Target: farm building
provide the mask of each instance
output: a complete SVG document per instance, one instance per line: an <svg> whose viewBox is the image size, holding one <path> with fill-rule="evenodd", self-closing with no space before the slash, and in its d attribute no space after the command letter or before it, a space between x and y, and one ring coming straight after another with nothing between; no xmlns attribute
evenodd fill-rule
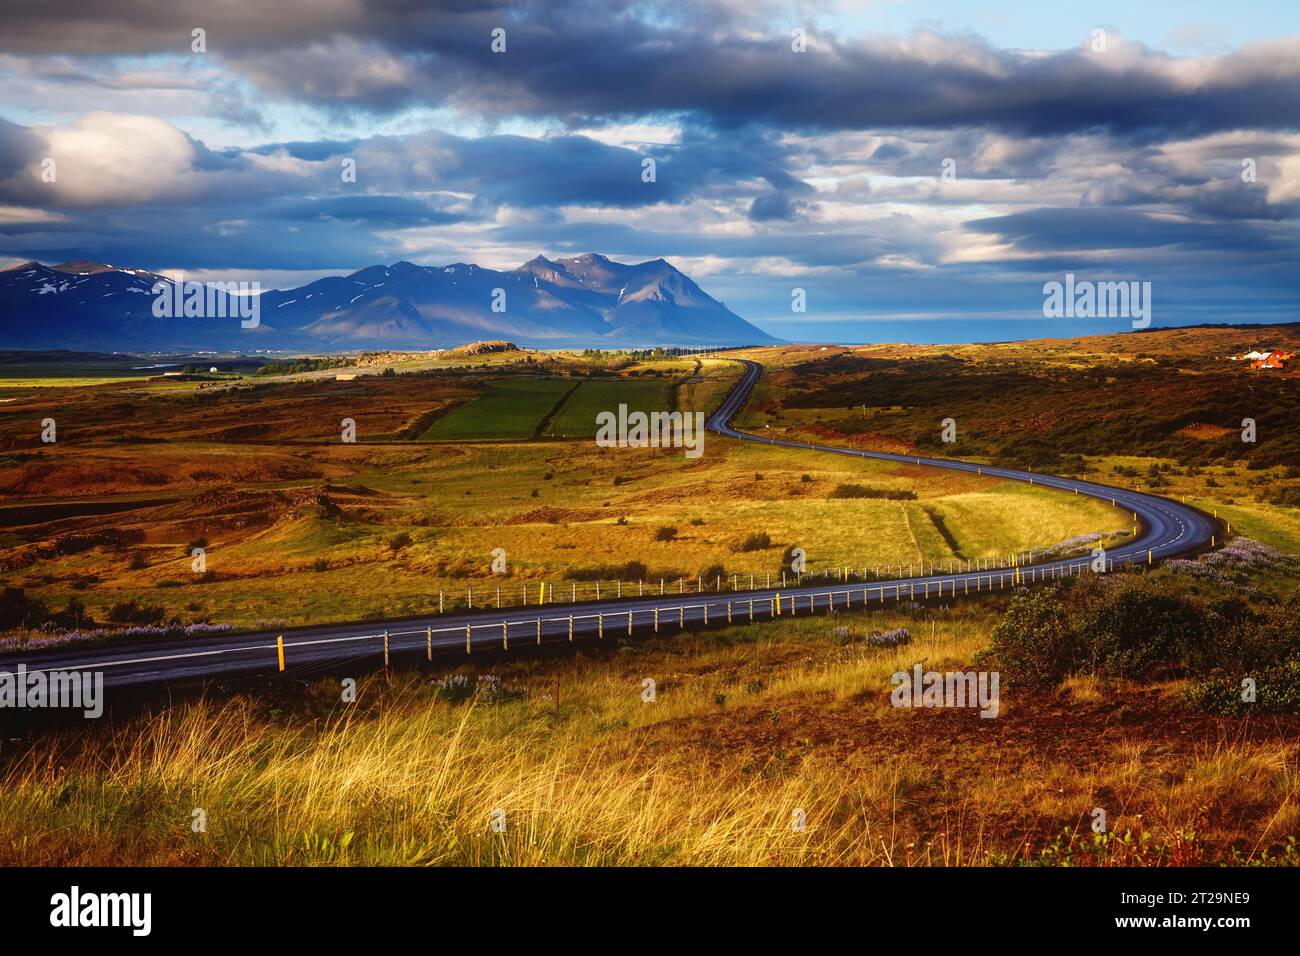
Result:
<svg viewBox="0 0 1300 956"><path fill-rule="evenodd" d="M1271 351L1251 361L1250 368L1260 370L1280 370L1285 369L1288 362L1294 358L1294 353L1285 353L1277 351Z"/></svg>

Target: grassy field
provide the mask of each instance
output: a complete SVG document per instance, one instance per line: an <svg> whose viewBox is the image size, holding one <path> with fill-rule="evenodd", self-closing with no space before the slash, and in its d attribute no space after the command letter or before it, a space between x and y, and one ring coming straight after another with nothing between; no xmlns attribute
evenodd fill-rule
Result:
<svg viewBox="0 0 1300 956"><path fill-rule="evenodd" d="M997 720L963 709L911 710L889 706L889 674L918 662L936 670L982 668L1012 592L897 606L586 646L573 655L395 670L390 683L358 664L359 702L342 704L338 680L283 684L66 730L15 731L0 742L0 862L16 864L398 864L1077 865L1300 864L1300 718L1276 714L1232 718L1187 703L1195 675L1165 660L1139 680L1083 671L1046 690L1004 686ZM0 563L7 583L54 610L73 604L103 626L123 601L181 623L288 624L429 612L444 589L453 605L473 586L477 603L513 602L523 585L630 575L660 578L779 572L792 545L806 549L811 570L996 557L1128 525L1127 516L1093 500L978 476L709 438L699 460L668 449L598 449L590 439L532 438L562 394L519 394L500 414L483 410L510 368L525 386L578 385L551 425L645 400L711 410L738 373L733 362L599 360L619 378L592 377L581 356L558 355L449 361L381 359L398 373L346 382L302 376L253 388L152 390L133 383L30 392L0 408ZM1166 414L1187 392L1155 393L1157 427L1126 433L1139 380L1113 374L1115 364L1172 361L1217 403L1234 382L1212 360L1229 339L1180 331L1162 336L957 348L978 393L1028 374L981 419L976 397L956 415L973 443L931 450L917 433L943 410L924 394L891 387L934 361L954 400L970 385L931 347L758 350L769 369L744 417L748 428L839 444L994 460L1021 434L1037 435L1065 472L1184 499L1231 521L1233 532L1300 554L1300 511L1275 498L1298 478L1288 467L1184 451L1205 429L1165 435ZM1294 563L1270 556L1260 565L1226 563L1133 576L1155 587L1157 615L1180 585L1185 607L1213 597L1217 613L1250 617L1295 590ZM1079 443L1068 397L1089 373L1117 386L1098 444ZM417 441L433 428L467 414L455 427L474 439L514 416L512 441ZM33 425L52 404L62 423L58 445L37 445ZM867 648L866 634L906 627L912 641L895 649ZM190 546L207 548L208 574L190 571ZM337 440L342 416L357 420L358 443ZM508 574L487 573L495 547L507 549ZM841 498L844 484L899 497ZM1091 833L1093 808L1106 809L1110 833ZM1292 386L1283 379L1252 393L1276 398ZM207 833L190 831L193 809L206 811ZM1091 426L1098 408L1078 403L1075 418ZM1214 625L1230 636L1245 633L1235 617Z"/></svg>
<svg viewBox="0 0 1300 956"><path fill-rule="evenodd" d="M999 718L985 721L972 711L897 709L888 704L889 674L918 660L938 669L965 667L983 645L996 608L971 601L949 609L845 613L611 645L549 662L522 660L461 671L478 691L463 701L440 670L433 681L415 672L361 679L358 703L341 704L338 680L322 680L300 692L183 703L151 716L0 743L0 862L7 865L346 864L487 865L907 865L1297 863L1292 837L1300 824L1295 718L1253 723L1191 715L1177 708L1173 687L1076 679L1054 696L1003 694ZM914 643L895 651L863 648L866 630L909 627ZM1090 830L1092 807L1107 807L1112 835L1098 841ZM189 829L195 807L206 813L206 833ZM642 698L645 678L655 681L655 702ZM806 830L792 828L796 810L804 811Z"/></svg>
<svg viewBox="0 0 1300 956"><path fill-rule="evenodd" d="M553 437L582 437L596 435L596 415L606 411L616 413L620 404L627 404L629 411L673 411L671 392L673 381L654 379L594 379L582 382L563 404L549 426L547 434Z"/></svg>
<svg viewBox="0 0 1300 956"><path fill-rule="evenodd" d="M486 394L466 403L440 418L419 437L424 440L495 440L533 438L547 418L576 386L575 382L563 379L507 379L489 384Z"/></svg>
<svg viewBox="0 0 1300 956"><path fill-rule="evenodd" d="M525 582L601 578L668 578L781 572L787 547L804 547L811 568L886 566L1000 556L1087 533L1120 530L1126 522L1107 505L1034 487L892 463L860 461L709 437L703 457L689 462L670 449L602 449L587 441L460 445L311 445L298 449L191 444L131 448L53 449L32 465L48 483L83 470L105 478L104 498L132 508L91 515L73 499L49 499L39 512L0 512L6 521L40 520L7 528L15 544L1 555L10 583L56 608L75 598L101 623L118 602L133 600L185 621L207 620L250 626L424 613L436 606L439 589L455 604L464 601L468 586L493 603L497 585L512 602ZM831 499L841 483L916 493L916 501ZM189 546L200 539L207 550L207 575L192 572ZM508 574L489 574L492 550L501 546L508 552ZM752 551L736 550L756 530L769 534L769 543ZM662 527L678 529L673 540L655 540Z"/></svg>
<svg viewBox="0 0 1300 956"><path fill-rule="evenodd" d="M634 364L619 378L524 377L504 383L495 364L485 382L463 375L416 373L351 381L313 380L207 393L193 389L161 395L125 387L65 390L60 397L64 422L58 444L36 444L21 423L40 420L39 396L0 420L0 546L6 582L53 611L78 606L73 618L103 628L122 623L113 608L135 602L134 616L152 620L259 627L416 614L467 603L472 587L482 602L518 603L525 584L578 582L588 597L597 579L666 580L780 574L788 547L804 548L811 568L886 568L1003 556L1085 534L1121 530L1127 522L1106 505L1033 487L891 463L850 460L709 437L696 461L672 449L598 448L591 439L527 440L568 389L578 388L559 409L577 423L623 401L712 410L740 372L734 361ZM857 484L916 500L836 499L837 487ZM352 445L327 435L345 415L356 420L359 440ZM429 431L474 436L475 442L420 442ZM492 552L507 550L507 573L490 573ZM205 549L204 571L193 570L191 549ZM768 538L747 551L741 546L756 531Z"/></svg>

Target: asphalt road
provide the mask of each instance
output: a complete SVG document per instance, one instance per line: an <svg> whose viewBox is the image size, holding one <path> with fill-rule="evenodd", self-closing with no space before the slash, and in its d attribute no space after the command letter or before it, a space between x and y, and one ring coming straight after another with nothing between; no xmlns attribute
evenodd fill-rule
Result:
<svg viewBox="0 0 1300 956"><path fill-rule="evenodd" d="M956 596L1089 572L1091 555L1008 568L968 569L888 580L844 581L808 577L798 586L735 591L671 593L581 603L480 610L382 622L372 621L291 629L283 632L284 676L301 679L354 666L359 674L383 663L386 643L393 662L454 655L512 652L570 641L611 640L630 634L672 633L681 627L819 613L916 597ZM30 671L99 671L110 691L132 691L280 673L276 631L88 647L70 647L0 655L0 671L14 672L21 663ZM1099 498L1138 515L1138 537L1107 551L1111 567L1153 561L1204 549L1219 532L1212 518L1176 502L1134 491L1058 477L942 459L922 458L787 441L738 431L730 425L762 373L761 365L746 360L742 379L706 423L711 432L738 440L761 442L816 452L886 460L973 472L1047 486Z"/></svg>

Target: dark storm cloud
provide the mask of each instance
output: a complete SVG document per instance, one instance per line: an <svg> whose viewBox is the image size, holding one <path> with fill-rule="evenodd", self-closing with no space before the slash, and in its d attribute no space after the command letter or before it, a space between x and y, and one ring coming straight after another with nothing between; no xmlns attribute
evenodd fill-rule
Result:
<svg viewBox="0 0 1300 956"><path fill-rule="evenodd" d="M642 150L609 145L585 136L565 135L536 138L513 135L494 135L471 139L433 131L405 138L381 137L354 145L361 176L378 175L384 183L415 189L467 190L489 203L529 208L581 205L632 209L661 203L678 203L715 190L731 190L748 181L762 181L780 189L802 194L811 193L813 188L783 169L790 152L764 135L725 137L688 130L677 144L647 144ZM655 160L652 169L645 166L646 159Z"/></svg>
<svg viewBox="0 0 1300 956"><path fill-rule="evenodd" d="M29 129L0 118L0 183L21 170L39 161L42 151L42 139Z"/></svg>
<svg viewBox="0 0 1300 956"><path fill-rule="evenodd" d="M1043 54L997 49L978 39L921 33L902 39L857 39L814 33L805 53L793 53L786 18L745 12L739 4L682 5L609 0L496 4L465 1L428 4L399 0L341 3L234 1L222 4L219 18L200 0L106 0L94 4L57 0L7 13L0 48L18 52L115 54L169 51L188 53L190 29L210 21L208 51L275 96L325 107L391 111L414 105L455 105L491 116L529 115L582 124L666 112L693 115L720 129L763 123L789 129L939 128L972 126L1039 134L1099 129L1136 137L1165 137L1247 127L1286 129L1300 128L1300 40L1281 40L1206 59L1179 59L1111 36L1106 53L1083 48ZM507 30L507 52L492 53L489 33L498 26Z"/></svg>
<svg viewBox="0 0 1300 956"><path fill-rule="evenodd" d="M345 221L379 228L405 228L429 225L442 225L465 221L470 217L433 207L422 201L404 196L367 194L352 196L334 196L275 204L261 214L270 219L309 222Z"/></svg>
<svg viewBox="0 0 1300 956"><path fill-rule="evenodd" d="M755 198L750 206L748 214L750 219L759 222L773 220L795 220L801 215L801 205L786 193L782 192L775 192L761 195Z"/></svg>
<svg viewBox="0 0 1300 956"><path fill-rule="evenodd" d="M1043 208L967 222L965 228L978 232L995 234L1024 250L1037 251L1132 249L1167 247L1184 250L1211 250L1227 252L1288 252L1294 248L1294 237L1284 238L1256 225L1237 222L1197 221L1175 217L1158 216L1128 208Z"/></svg>

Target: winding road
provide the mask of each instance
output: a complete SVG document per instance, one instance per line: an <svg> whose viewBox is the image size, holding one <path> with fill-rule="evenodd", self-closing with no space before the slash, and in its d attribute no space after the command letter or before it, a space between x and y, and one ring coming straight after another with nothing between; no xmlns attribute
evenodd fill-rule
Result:
<svg viewBox="0 0 1300 956"><path fill-rule="evenodd" d="M809 580L792 587L653 594L630 598L437 614L419 618L285 629L281 646L277 632L249 633L95 646L75 646L0 655L0 671L14 672L23 664L28 672L79 671L101 672L109 691L155 690L200 682L277 675L283 650L283 676L300 679L357 668L358 674L391 659L395 663L459 655L510 652L570 641L612 639L631 634L670 633L682 627L820 613L913 598L958 596L1090 572L1090 554L1013 567L970 569L889 580ZM1208 548L1220 533L1215 520L1194 509L1153 495L1076 480L963 462L849 449L765 437L736 430L731 425L764 370L760 364L745 359L742 378L706 422L709 430L724 437L806 450L944 468L1033 483L1110 502L1138 515L1138 536L1107 551L1110 567L1151 562Z"/></svg>

